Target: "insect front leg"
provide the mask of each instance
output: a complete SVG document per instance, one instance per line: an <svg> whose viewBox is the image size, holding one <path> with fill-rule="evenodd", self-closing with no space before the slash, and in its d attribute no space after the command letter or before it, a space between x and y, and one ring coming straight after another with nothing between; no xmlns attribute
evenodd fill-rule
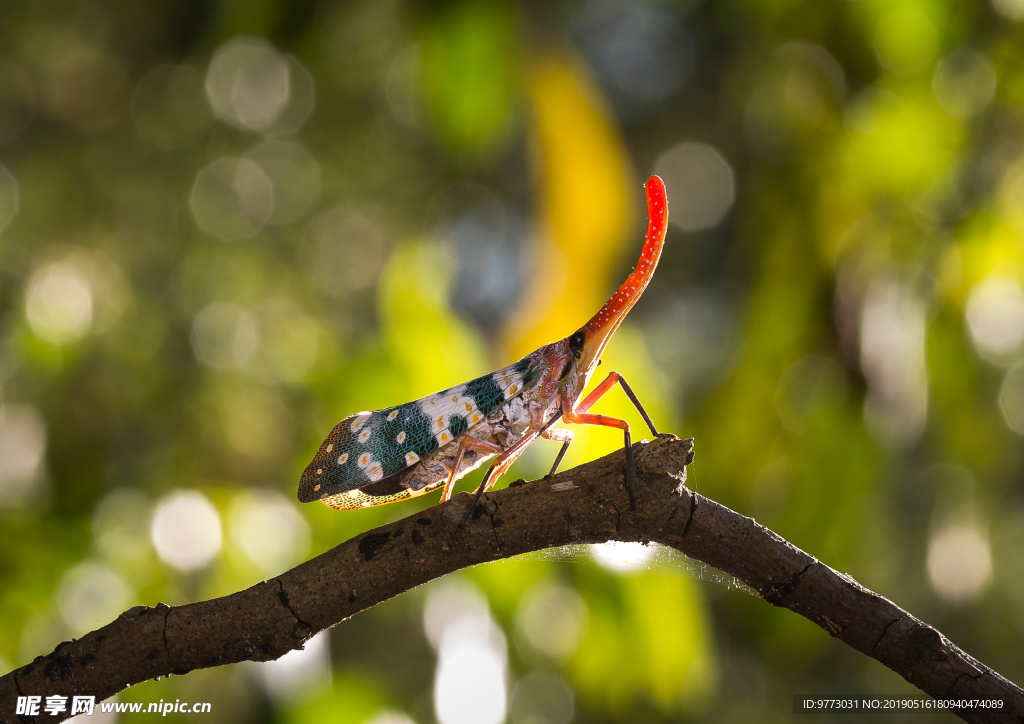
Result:
<svg viewBox="0 0 1024 724"><path fill-rule="evenodd" d="M465 450L474 450L488 456L501 453L503 448L495 443L480 438L467 433L461 439L455 455L453 466L442 494L440 502L445 502L450 499L461 464Z"/></svg>
<svg viewBox="0 0 1024 724"><path fill-rule="evenodd" d="M568 449L574 438L574 433L568 429L560 428L549 428L541 431L541 436L546 439L563 442L562 446L547 477L552 477L557 470L559 465Z"/></svg>
<svg viewBox="0 0 1024 724"><path fill-rule="evenodd" d="M627 465L626 485L630 500L631 508L637 510L635 498L633 481L634 477L634 466L631 445L630 427L625 420L592 413L581 413L571 410L563 412L563 419L570 423L618 428L623 430L625 450Z"/></svg>
<svg viewBox="0 0 1024 724"><path fill-rule="evenodd" d="M640 413L654 436L658 436L660 434L639 400L626 381L619 373L612 371L605 380L594 389L574 410L578 413L585 413L618 382L621 386L631 401Z"/></svg>

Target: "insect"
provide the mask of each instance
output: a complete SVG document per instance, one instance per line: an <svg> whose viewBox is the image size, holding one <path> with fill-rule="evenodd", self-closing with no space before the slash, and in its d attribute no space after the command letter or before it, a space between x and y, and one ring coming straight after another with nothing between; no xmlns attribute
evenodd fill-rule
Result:
<svg viewBox="0 0 1024 724"><path fill-rule="evenodd" d="M539 437L563 443L548 475L553 475L574 438L572 430L552 427L557 421L622 429L627 461L626 486L632 508L636 509L630 427L626 421L589 412L590 408L617 383L621 386L655 436L660 433L624 378L614 370L587 397L580 399L612 335L648 285L660 258L668 223L667 197L663 181L654 175L647 182L648 229L637 266L608 302L584 325L568 337L542 347L512 365L466 383L402 405L350 415L336 425L301 475L298 492L300 502L319 500L337 510L351 510L395 502L422 495L443 486L441 503L450 499L456 481L494 457L472 502L448 543L465 524L484 491L492 487L530 443Z"/></svg>

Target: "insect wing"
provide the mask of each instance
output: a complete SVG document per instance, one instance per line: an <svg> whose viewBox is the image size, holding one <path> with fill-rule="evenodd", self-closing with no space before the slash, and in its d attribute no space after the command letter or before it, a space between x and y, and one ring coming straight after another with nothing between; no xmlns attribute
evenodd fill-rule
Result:
<svg viewBox="0 0 1024 724"><path fill-rule="evenodd" d="M471 381L403 405L371 412L360 412L345 418L335 426L301 476L298 497L301 502L308 502L361 488L399 473L457 438L484 420L487 415L506 401L532 386L540 375L531 355L515 364ZM387 497L389 503L402 498L390 495L367 498ZM361 499L358 505L344 507L366 507Z"/></svg>
<svg viewBox="0 0 1024 724"><path fill-rule="evenodd" d="M377 496L368 494L359 489L354 489L327 496L321 499L324 504L336 510L354 510L383 505L417 497L436 490L443 485L443 481L427 486L420 490L413 490L405 488L393 494Z"/></svg>

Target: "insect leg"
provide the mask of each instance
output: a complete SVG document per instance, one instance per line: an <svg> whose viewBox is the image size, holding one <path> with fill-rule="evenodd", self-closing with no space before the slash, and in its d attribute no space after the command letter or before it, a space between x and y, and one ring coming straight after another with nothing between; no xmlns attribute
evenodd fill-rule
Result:
<svg viewBox="0 0 1024 724"><path fill-rule="evenodd" d="M541 436L548 440L559 441L563 443L560 450L548 475L549 478L554 475L558 467L574 438L574 432L563 428L550 428L542 431Z"/></svg>
<svg viewBox="0 0 1024 724"><path fill-rule="evenodd" d="M452 467L441 496L440 502L446 502L450 498L457 474L460 467L466 446L464 440L459 443L457 448Z"/></svg>
<svg viewBox="0 0 1024 724"><path fill-rule="evenodd" d="M450 499L459 470L465 450L470 449L488 455L494 455L499 453L503 450L498 444L467 434L460 440L452 470L446 483L440 502L445 502Z"/></svg>
<svg viewBox="0 0 1024 724"><path fill-rule="evenodd" d="M484 492L492 487L518 457L529 443L536 437L536 433L529 433L513 446L504 451L491 465L488 469L481 484L478 488L471 503L460 522L449 538L443 548L447 551L459 532L470 518Z"/></svg>
<svg viewBox="0 0 1024 724"><path fill-rule="evenodd" d="M635 394L626 381L619 373L612 371L609 376L578 404L575 411L579 413L585 413L618 382L631 401L640 413L654 436L658 436L659 434L654 424Z"/></svg>
<svg viewBox="0 0 1024 724"><path fill-rule="evenodd" d="M623 420L593 413L582 413L574 411L567 411L563 413L563 418L566 422L579 424L612 427L622 429L624 433L624 441L627 466L626 485L632 509L637 510L633 483L634 475L634 466L631 445L631 435L628 423ZM608 384L609 388L614 382Z"/></svg>

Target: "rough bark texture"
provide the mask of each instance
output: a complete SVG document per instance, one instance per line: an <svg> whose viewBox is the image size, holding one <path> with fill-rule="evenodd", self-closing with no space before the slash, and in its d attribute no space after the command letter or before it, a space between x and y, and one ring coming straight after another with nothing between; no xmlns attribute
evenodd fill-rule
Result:
<svg viewBox="0 0 1024 724"><path fill-rule="evenodd" d="M447 552L441 548L471 499L468 494L361 535L277 577L230 596L181 606L134 607L111 623L0 678L0 722L14 722L18 695L95 695L99 702L143 680L247 660L264 661L278 658L322 630L416 586L471 565L555 546L613 540L662 543L746 581L768 602L799 613L860 652L878 660L936 699L1002 699L1003 709L962 709L954 711L967 721L1024 722L1024 691L959 649L935 630L884 598L825 565L756 522L685 488L685 469L693 457L693 442L668 435L636 447L638 511L631 511L624 486L624 454L620 452L560 474L485 495L470 523ZM43 714L36 719L50 723L62 719Z"/></svg>

